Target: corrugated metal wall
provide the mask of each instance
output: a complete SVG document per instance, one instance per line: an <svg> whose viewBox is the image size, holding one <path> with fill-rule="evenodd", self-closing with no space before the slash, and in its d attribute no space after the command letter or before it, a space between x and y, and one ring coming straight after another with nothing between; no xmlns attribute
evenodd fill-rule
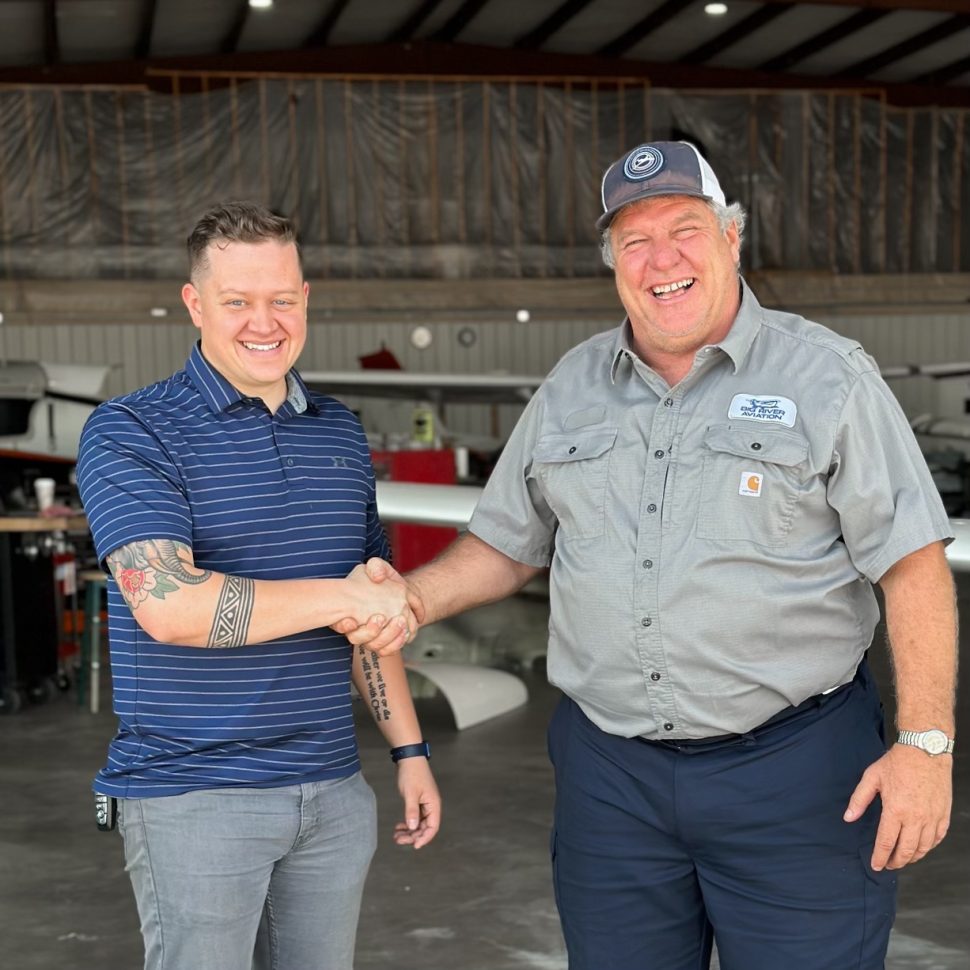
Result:
<svg viewBox="0 0 970 970"><path fill-rule="evenodd" d="M591 321L583 319L535 320L523 324L510 319L427 323L434 337L429 347L421 352L410 345L409 336L414 324L379 321L330 322L311 325L307 345L300 363L301 370L357 370L360 357L386 346L409 372L428 372L545 374L564 352L588 336L611 327L616 322L604 317ZM164 377L182 365L198 332L187 322L161 321L153 324L103 325L0 326L0 359L37 359L60 363L109 364L113 367L105 390L112 396ZM816 318L839 332L857 338L883 366L970 360L970 310L959 313L816 314ZM472 434L508 434L520 409L516 406L448 406L448 428ZM389 432L409 428L411 406L348 398L350 405L358 408L369 430ZM893 381L893 388L909 415L938 411L938 385L926 377ZM460 341L457 334L467 327L476 337L470 348Z"/></svg>

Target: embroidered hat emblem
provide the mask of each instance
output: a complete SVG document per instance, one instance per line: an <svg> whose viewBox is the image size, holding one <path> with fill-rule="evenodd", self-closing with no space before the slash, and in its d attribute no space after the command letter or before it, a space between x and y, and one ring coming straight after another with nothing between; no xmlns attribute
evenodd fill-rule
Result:
<svg viewBox="0 0 970 970"><path fill-rule="evenodd" d="M632 181L639 181L650 177L658 172L664 164L664 156L660 150L647 144L629 153L624 165L623 171L626 178Z"/></svg>

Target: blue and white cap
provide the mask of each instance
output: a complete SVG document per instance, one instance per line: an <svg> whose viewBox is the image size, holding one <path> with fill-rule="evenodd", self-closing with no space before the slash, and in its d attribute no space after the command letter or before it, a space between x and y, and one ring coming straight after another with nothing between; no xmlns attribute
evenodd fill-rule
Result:
<svg viewBox="0 0 970 970"><path fill-rule="evenodd" d="M712 169L694 145L681 141L663 141L639 145L612 164L603 176L601 192L604 211L596 223L597 230L604 230L620 210L631 203L647 198L666 195L685 195L706 199L725 206L725 196Z"/></svg>

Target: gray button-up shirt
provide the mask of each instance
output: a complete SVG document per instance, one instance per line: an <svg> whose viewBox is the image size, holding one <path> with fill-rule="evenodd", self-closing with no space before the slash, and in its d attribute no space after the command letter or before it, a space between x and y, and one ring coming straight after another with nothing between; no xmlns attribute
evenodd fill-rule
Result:
<svg viewBox="0 0 970 970"><path fill-rule="evenodd" d="M551 568L548 676L608 733L657 739L700 738L747 731L784 708L850 680L872 637L879 613L871 585L902 557L934 541L951 538L948 517L905 417L871 358L856 343L799 316L764 309L742 284L742 308L722 343L699 350L689 374L672 388L633 352L629 321L576 347L559 362L530 403L500 457L469 527L475 535L517 561Z"/></svg>

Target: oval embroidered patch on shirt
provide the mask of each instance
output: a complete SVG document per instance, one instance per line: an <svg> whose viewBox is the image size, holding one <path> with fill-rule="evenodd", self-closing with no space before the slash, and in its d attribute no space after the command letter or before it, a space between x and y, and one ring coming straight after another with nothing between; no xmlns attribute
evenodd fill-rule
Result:
<svg viewBox="0 0 970 970"><path fill-rule="evenodd" d="M775 395L761 394L757 395L744 393L733 396L727 417L761 421L782 424L788 427L793 427L797 413L797 406L791 399Z"/></svg>

